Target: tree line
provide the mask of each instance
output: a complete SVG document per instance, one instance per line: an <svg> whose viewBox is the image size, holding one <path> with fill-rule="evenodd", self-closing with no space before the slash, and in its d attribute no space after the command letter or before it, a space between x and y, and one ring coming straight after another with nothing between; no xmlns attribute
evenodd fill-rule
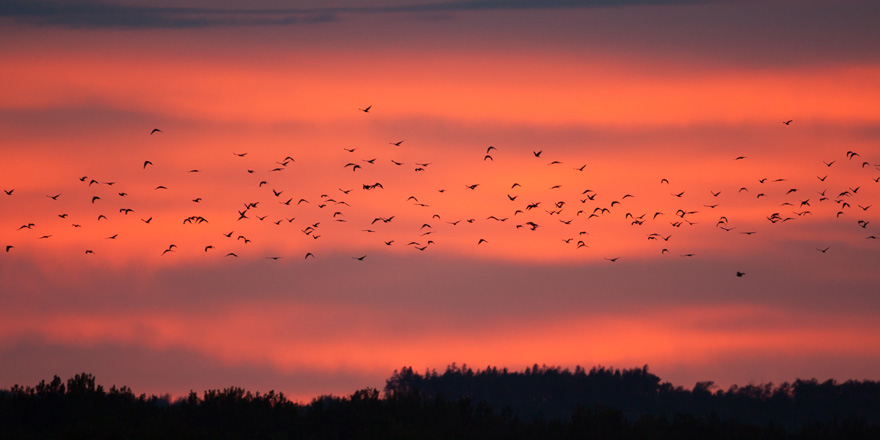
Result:
<svg viewBox="0 0 880 440"><path fill-rule="evenodd" d="M623 370L601 367L568 369L535 365L518 372L493 367L477 370L452 364L442 373L433 370L417 373L410 366L395 371L387 381L383 392L369 387L345 396L319 396L306 403L290 401L282 392L251 392L238 387L204 391L173 400L168 397L137 395L127 386L106 389L86 372L63 381L58 376L33 386L15 386L0 391L0 438L84 438L357 439L728 439L880 439L880 383L872 381L797 380L792 383L734 386L722 391L709 382L699 382L691 389L673 386L648 371L647 366Z"/></svg>

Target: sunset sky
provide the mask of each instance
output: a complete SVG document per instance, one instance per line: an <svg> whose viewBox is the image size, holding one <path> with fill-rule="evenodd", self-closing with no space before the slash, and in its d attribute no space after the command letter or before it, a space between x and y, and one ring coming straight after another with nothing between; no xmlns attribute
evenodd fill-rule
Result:
<svg viewBox="0 0 880 440"><path fill-rule="evenodd" d="M645 364L664 380L690 388L696 381L713 380L722 385L791 381L798 378L880 380L880 117L880 3L873 0L815 1L562 0L354 1L111 0L79 2L11 0L0 6L0 289L0 388L89 371L104 385L129 385L136 393L177 394L236 385L255 391L275 389L299 400L381 386L396 368L441 369L452 363L520 369L530 365L639 367Z"/></svg>

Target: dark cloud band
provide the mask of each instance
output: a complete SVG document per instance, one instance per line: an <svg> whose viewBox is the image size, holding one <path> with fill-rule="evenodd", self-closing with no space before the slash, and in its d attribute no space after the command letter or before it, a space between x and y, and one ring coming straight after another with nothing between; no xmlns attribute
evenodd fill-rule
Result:
<svg viewBox="0 0 880 440"><path fill-rule="evenodd" d="M0 16L32 24L81 28L193 28L231 26L259 26L288 25L334 21L347 14L406 13L425 13L512 10L604 8L630 6L669 5L707 3L703 0L590 0L586 1L564 0L539 1L533 0L476 0L397 5L392 4L363 7L229 9L188 7L159 7L105 3L73 3L50 1L27 1L11 0L0 4Z"/></svg>

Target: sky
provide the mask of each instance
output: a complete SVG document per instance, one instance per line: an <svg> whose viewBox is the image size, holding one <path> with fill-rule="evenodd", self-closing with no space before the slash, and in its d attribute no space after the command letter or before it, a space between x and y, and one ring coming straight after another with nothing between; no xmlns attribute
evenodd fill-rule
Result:
<svg viewBox="0 0 880 440"><path fill-rule="evenodd" d="M4 1L0 9L0 312L0 388L89 372L103 385L128 385L137 393L177 395L231 386L282 392L302 402L323 394L346 395L365 387L380 388L396 368L443 371L449 364L517 369L532 365L642 367L679 387L710 379L721 385L792 381L798 378L880 380L880 238L880 26L880 5L869 0L825 1L403 1L354 2L64 1Z"/></svg>

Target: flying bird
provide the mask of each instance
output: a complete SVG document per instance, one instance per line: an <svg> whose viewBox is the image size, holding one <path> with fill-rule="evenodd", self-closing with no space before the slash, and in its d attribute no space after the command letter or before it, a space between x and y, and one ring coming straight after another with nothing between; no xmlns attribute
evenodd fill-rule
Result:
<svg viewBox="0 0 880 440"><path fill-rule="evenodd" d="M162 132L163 131L157 128L154 128L150 133L150 135L154 135L153 134L158 132Z"/></svg>
<svg viewBox="0 0 880 440"><path fill-rule="evenodd" d="M363 113L368 113L371 109L372 105L371 105L364 108L359 108L359 110L365 112Z"/></svg>

